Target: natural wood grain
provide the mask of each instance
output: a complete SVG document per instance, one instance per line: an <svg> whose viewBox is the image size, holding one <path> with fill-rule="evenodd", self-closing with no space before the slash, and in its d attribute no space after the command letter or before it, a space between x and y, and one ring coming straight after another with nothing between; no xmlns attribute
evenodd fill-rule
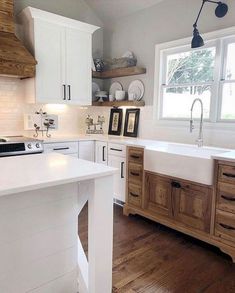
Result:
<svg viewBox="0 0 235 293"><path fill-rule="evenodd" d="M121 207L114 206L114 248L113 271L113 293L200 293L224 293L235 292L235 267L231 262L229 258L214 247L199 241L180 233L138 216L125 217ZM85 247L87 246L87 209L84 210L79 217L79 234Z"/></svg>
<svg viewBox="0 0 235 293"><path fill-rule="evenodd" d="M14 24L13 15L13 0L1 0L0 3L0 31L3 32L14 33L15 28Z"/></svg>
<svg viewBox="0 0 235 293"><path fill-rule="evenodd" d="M143 100L139 101L133 101L126 100L122 101L116 101L110 102L112 101L98 102L92 102L92 106L96 106L111 107L120 107L124 106L133 107L141 107L145 106L145 102Z"/></svg>
<svg viewBox="0 0 235 293"><path fill-rule="evenodd" d="M108 79L118 77L130 76L144 74L146 73L146 68L138 67L134 66L136 67L119 68L107 71L101 72L92 71L92 76L93 78L104 79Z"/></svg>

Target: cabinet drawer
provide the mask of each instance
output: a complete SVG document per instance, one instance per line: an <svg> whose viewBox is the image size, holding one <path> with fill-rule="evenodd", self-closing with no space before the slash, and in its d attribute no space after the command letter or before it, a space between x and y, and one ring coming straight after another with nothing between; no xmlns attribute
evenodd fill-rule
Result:
<svg viewBox="0 0 235 293"><path fill-rule="evenodd" d="M140 207L141 206L142 192L142 188L139 186L137 186L133 184L129 183L128 186L128 202L133 205Z"/></svg>
<svg viewBox="0 0 235 293"><path fill-rule="evenodd" d="M129 148L128 158L129 162L135 162L133 163L143 164L143 149L133 148Z"/></svg>
<svg viewBox="0 0 235 293"><path fill-rule="evenodd" d="M224 182L235 184L235 166L219 165L219 171L218 176L219 176L218 180Z"/></svg>
<svg viewBox="0 0 235 293"><path fill-rule="evenodd" d="M233 213L235 214L235 186L231 184L220 182L218 183L217 192L217 207L218 209Z"/></svg>
<svg viewBox="0 0 235 293"><path fill-rule="evenodd" d="M52 152L56 152L64 154L67 154L78 153L78 142L62 142L60 143L54 143L44 144L44 152L47 153Z"/></svg>
<svg viewBox="0 0 235 293"><path fill-rule="evenodd" d="M131 163L129 163L128 168L128 181L136 184L142 184L143 174L143 170L142 166L137 164Z"/></svg>
<svg viewBox="0 0 235 293"><path fill-rule="evenodd" d="M110 143L108 145L108 155L120 156L121 157L126 157L126 147L127 146L118 144Z"/></svg>
<svg viewBox="0 0 235 293"><path fill-rule="evenodd" d="M216 215L215 231L215 235L223 239L229 240L230 241L235 242L235 216L234 214L221 211L217 210Z"/></svg>

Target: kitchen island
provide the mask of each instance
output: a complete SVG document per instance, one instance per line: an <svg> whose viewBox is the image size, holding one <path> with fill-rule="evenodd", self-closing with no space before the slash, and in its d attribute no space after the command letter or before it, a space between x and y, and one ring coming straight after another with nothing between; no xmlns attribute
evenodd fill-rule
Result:
<svg viewBox="0 0 235 293"><path fill-rule="evenodd" d="M9 293L15 292L20 293L30 292L39 293L53 292L58 293L94 292L101 293L111 292L112 282L112 269L113 195L113 176L116 170L109 167L58 154L53 153L0 158L2 170L0 182L0 292ZM78 215L88 200L89 225L88 238L88 262L77 233L77 221Z"/></svg>

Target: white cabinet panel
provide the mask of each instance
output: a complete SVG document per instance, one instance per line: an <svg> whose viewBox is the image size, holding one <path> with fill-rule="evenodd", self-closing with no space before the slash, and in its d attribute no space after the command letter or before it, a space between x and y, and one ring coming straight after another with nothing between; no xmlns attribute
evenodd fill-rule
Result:
<svg viewBox="0 0 235 293"><path fill-rule="evenodd" d="M79 158L82 159L94 162L95 152L95 142L93 141L80 141L79 144Z"/></svg>
<svg viewBox="0 0 235 293"><path fill-rule="evenodd" d="M96 141L96 145L95 158L96 163L104 164L107 165L108 163L108 153L107 148L108 150L108 146L107 142Z"/></svg>
<svg viewBox="0 0 235 293"><path fill-rule="evenodd" d="M40 20L35 22L35 56L38 63L36 69L36 78L35 82L36 90L36 98L37 102L48 103L54 103L63 102L63 84L65 84L65 67L64 69L63 47L65 34L65 30L59 26Z"/></svg>
<svg viewBox="0 0 235 293"><path fill-rule="evenodd" d="M92 56L91 49L91 34L73 29L66 29L66 74L67 94L67 98L68 102L74 104L87 105L91 105L91 84L92 80L91 73L91 60Z"/></svg>
<svg viewBox="0 0 235 293"><path fill-rule="evenodd" d="M114 198L119 200L123 202L125 202L126 182L126 159L123 157L116 156L112 155L110 155L108 161L108 165L112 167L116 168L120 171L114 176Z"/></svg>
<svg viewBox="0 0 235 293"><path fill-rule="evenodd" d="M44 152L46 153L53 152L57 152L63 154L75 154L78 158L78 142L59 142L57 143L45 143L44 146Z"/></svg>

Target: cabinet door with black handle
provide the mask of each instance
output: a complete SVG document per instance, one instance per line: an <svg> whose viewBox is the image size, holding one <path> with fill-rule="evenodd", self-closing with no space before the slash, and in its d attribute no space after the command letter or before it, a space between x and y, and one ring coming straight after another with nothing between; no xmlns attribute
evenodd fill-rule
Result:
<svg viewBox="0 0 235 293"><path fill-rule="evenodd" d="M206 187L192 183L181 182L177 181L172 181L172 191L173 211L173 215L176 221L180 222L186 226L209 233L210 232L211 212L212 188Z"/></svg>

